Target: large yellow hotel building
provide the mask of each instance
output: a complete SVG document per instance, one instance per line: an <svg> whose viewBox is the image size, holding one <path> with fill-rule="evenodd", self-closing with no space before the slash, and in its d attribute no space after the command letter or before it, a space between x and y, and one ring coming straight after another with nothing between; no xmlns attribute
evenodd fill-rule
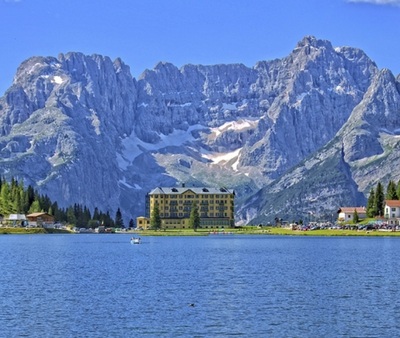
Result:
<svg viewBox="0 0 400 338"><path fill-rule="evenodd" d="M158 205L162 228L169 229L189 228L190 211L195 201L199 210L200 222L200 228L221 228L234 227L234 199L235 195L234 191L226 188L192 187L157 187L146 195L146 217L138 217L136 223L138 228L146 229L150 227L150 217L156 203Z"/></svg>

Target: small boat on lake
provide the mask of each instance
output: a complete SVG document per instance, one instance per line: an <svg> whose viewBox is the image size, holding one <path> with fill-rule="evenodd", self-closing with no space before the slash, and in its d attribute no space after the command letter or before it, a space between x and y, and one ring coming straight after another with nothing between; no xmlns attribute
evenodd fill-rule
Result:
<svg viewBox="0 0 400 338"><path fill-rule="evenodd" d="M141 240L139 236L139 238L133 237L132 237L130 241L132 245L133 244L141 244Z"/></svg>

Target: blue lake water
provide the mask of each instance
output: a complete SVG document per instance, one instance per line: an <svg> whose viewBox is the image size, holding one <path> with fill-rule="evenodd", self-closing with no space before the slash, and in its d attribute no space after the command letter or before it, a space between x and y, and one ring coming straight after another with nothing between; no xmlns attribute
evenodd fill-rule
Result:
<svg viewBox="0 0 400 338"><path fill-rule="evenodd" d="M141 245L130 245L130 235L0 235L0 337L262 337L400 337L400 238L303 237L254 236L164 237L143 237Z"/></svg>

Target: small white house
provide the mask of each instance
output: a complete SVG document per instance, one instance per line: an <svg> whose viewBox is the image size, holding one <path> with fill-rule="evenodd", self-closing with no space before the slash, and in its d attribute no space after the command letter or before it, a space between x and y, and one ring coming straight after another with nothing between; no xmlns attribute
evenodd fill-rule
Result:
<svg viewBox="0 0 400 338"><path fill-rule="evenodd" d="M384 217L387 219L389 224L399 224L398 220L400 219L400 201L398 200L385 200L384 213Z"/></svg>
<svg viewBox="0 0 400 338"><path fill-rule="evenodd" d="M357 212L359 220L364 219L367 217L366 208L364 207L341 207L338 211L338 220L342 222L352 222L353 220L354 214L356 210Z"/></svg>

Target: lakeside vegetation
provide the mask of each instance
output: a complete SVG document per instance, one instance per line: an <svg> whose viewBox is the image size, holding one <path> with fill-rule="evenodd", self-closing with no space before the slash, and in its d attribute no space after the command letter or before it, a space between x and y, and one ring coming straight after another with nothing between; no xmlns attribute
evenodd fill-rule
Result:
<svg viewBox="0 0 400 338"><path fill-rule="evenodd" d="M289 228L277 227L244 226L244 227L224 229L182 229L148 230L137 230L119 231L111 234L128 234L145 237L146 236L221 236L249 235L270 236L305 236L314 237L345 236L354 236L383 237L385 236L396 237L400 236L400 231L361 230L341 229L323 229L303 231L301 230L293 230ZM0 235L13 234L31 234L76 234L72 230L50 229L40 228L0 227ZM103 236L108 234L99 234Z"/></svg>
<svg viewBox="0 0 400 338"><path fill-rule="evenodd" d="M0 227L0 235L15 234L22 234L20 235L27 234L51 234L56 233L63 234L61 233L67 234L71 233L71 231L59 229L48 229L39 227L37 228L16 227Z"/></svg>
<svg viewBox="0 0 400 338"><path fill-rule="evenodd" d="M400 181L396 184L390 180L385 193L383 186L379 181L375 189L371 188L366 209L369 218L360 222L359 217L355 209L352 222L354 227L349 229L343 220L339 220L336 224L341 225L341 228L328 228L305 231L280 226L280 222L276 222L275 226L247 226L223 229L200 229L200 219L197 204L194 202L191 208L190 219L190 229L163 229L157 204L152 212L150 222L151 226L150 230L133 230L133 219L129 223L129 230L124 225L120 209L116 213L115 222L108 213L101 213L96 207L92 218L89 209L78 204L64 209L58 207L57 202L53 202L45 195L41 195L30 186L25 190L23 183L13 179L8 183L3 177L0 181L0 214L15 213L30 213L42 211L54 216L56 221L68 226L69 230L61 229L13 227L0 227L0 234L37 234L60 233L76 233L72 228L98 228L100 224L112 230L119 228L118 233L133 233L145 236L201 236L223 234L235 235L240 234L263 235L317 236L400 236L400 227L394 226L392 230L386 229L359 230L358 225L373 223L379 219L379 223L384 221L384 200L398 200L400 195ZM302 221L297 224L303 225Z"/></svg>
<svg viewBox="0 0 400 338"><path fill-rule="evenodd" d="M120 209L118 208L114 220L108 211L104 212L94 207L93 215L87 206L75 203L75 204L65 208L59 207L57 201L54 202L46 195L41 194L30 185L25 189L23 180L19 181L12 177L10 183L3 177L0 181L0 216L15 214L28 214L38 212L45 212L54 217L56 223L69 224L81 228L93 228L97 227L101 224L107 227L125 227ZM131 219L128 226L133 226L133 219Z"/></svg>
<svg viewBox="0 0 400 338"><path fill-rule="evenodd" d="M228 229L224 231L219 230L199 229L195 231L192 229L179 229L157 230L148 230L134 231L134 233L143 236L229 236L242 235L289 236L370 236L368 237L377 236L393 236L395 237L400 236L400 231L371 231L359 230L337 229L324 229L308 231L292 230L288 228L274 227L253 227L245 227L232 229Z"/></svg>

